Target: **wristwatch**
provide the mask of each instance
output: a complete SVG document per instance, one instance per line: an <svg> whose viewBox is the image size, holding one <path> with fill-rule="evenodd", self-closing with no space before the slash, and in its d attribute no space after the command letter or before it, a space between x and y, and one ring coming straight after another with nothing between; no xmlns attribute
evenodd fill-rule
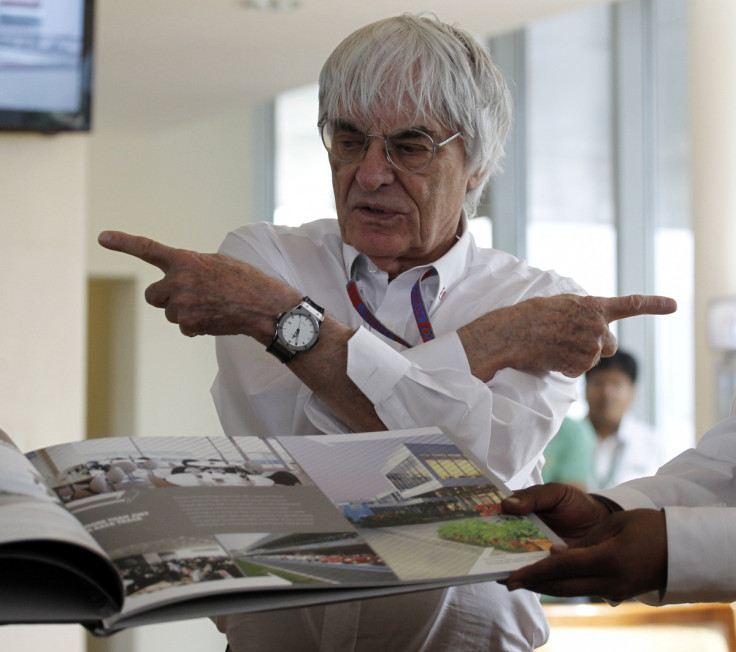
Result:
<svg viewBox="0 0 736 652"><path fill-rule="evenodd" d="M318 339L321 324L324 318L324 309L305 296L300 303L294 308L278 315L276 322L276 331L273 340L266 350L284 363L288 362L298 353L309 349L315 345Z"/></svg>

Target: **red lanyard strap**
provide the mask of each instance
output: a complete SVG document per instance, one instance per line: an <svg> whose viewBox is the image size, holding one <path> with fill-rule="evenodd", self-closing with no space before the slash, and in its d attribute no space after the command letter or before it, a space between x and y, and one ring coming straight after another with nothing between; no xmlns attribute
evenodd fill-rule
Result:
<svg viewBox="0 0 736 652"><path fill-rule="evenodd" d="M405 340L386 327L374 314L367 305L361 296L355 280L350 280L347 284L347 292L355 309L367 324L372 328L388 338L399 343L408 348L412 346ZM435 338L432 327L423 299L421 291L421 282L438 273L435 269L431 267L414 285L411 292L411 305L417 327L424 343Z"/></svg>

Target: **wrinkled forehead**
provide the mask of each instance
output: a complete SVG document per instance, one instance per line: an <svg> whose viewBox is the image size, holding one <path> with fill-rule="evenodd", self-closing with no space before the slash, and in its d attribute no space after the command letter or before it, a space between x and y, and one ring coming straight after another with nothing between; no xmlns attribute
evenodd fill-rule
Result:
<svg viewBox="0 0 736 652"><path fill-rule="evenodd" d="M413 108L402 110L395 107L382 107L375 110L360 110L346 108L341 110L337 117L344 118L347 123L351 123L363 130L370 133L387 134L396 130L409 127L416 128L431 134L440 134L446 131L438 118Z"/></svg>
<svg viewBox="0 0 736 652"><path fill-rule="evenodd" d="M406 76L385 70L371 79L362 78L360 84L353 80L343 80L344 83L334 86L324 99L321 118L347 117L371 130L390 131L398 127L413 126L423 126L438 132L444 127L449 130L457 126L450 119L446 101L437 93L438 89L425 86L419 83L416 74Z"/></svg>

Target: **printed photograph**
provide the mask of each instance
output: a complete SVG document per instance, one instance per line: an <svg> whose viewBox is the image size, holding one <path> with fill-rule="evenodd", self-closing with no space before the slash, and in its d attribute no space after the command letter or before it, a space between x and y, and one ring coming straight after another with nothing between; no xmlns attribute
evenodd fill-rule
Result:
<svg viewBox="0 0 736 652"><path fill-rule="evenodd" d="M142 595L173 587L186 586L197 583L242 577L241 573L227 552L212 538L181 537L173 539L156 541L134 546L132 550L118 550L110 554L122 578L126 597Z"/></svg>
<svg viewBox="0 0 736 652"><path fill-rule="evenodd" d="M218 536L218 541L229 551L243 576L278 576L292 584L361 584L390 581L396 579L381 557L372 550L362 538L353 532L334 532L330 533L256 534L231 534Z"/></svg>
<svg viewBox="0 0 736 652"><path fill-rule="evenodd" d="M285 437L279 439L291 454L356 528L360 535L386 562L402 580L432 579L440 567L446 575L464 576L471 574L501 572L511 567L510 555L525 554L543 556L551 546L551 542L535 523L526 518L512 517L500 513L500 502L506 494L487 478L479 467L442 433L409 437L393 436L343 436L321 441L306 437Z"/></svg>
<svg viewBox="0 0 736 652"><path fill-rule="evenodd" d="M143 437L139 438L114 438L87 440L48 448L29 454L29 458L59 498L66 503L117 491L195 486L239 487L295 486L311 484L310 480L275 439L251 437L232 439L225 437L168 437L164 438Z"/></svg>

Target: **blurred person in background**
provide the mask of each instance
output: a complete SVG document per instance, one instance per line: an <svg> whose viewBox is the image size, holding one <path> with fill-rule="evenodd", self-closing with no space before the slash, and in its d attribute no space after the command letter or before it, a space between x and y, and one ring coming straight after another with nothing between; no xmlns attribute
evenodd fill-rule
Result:
<svg viewBox="0 0 736 652"><path fill-rule="evenodd" d="M541 473L545 483L554 482L566 483L585 491L595 484L593 465L593 460L597 443L597 438L591 423L587 420L580 421L566 416L560 428L544 450L545 463Z"/></svg>
<svg viewBox="0 0 736 652"><path fill-rule="evenodd" d="M597 365L588 370L585 375L586 382L585 393L588 409L586 420L592 425L597 440L593 455L591 476L588 489L598 489L611 487L632 479L653 474L667 459L661 436L653 427L631 414L630 409L636 394L636 384L638 376L638 365L634 356L620 348L614 355L600 360Z"/></svg>

